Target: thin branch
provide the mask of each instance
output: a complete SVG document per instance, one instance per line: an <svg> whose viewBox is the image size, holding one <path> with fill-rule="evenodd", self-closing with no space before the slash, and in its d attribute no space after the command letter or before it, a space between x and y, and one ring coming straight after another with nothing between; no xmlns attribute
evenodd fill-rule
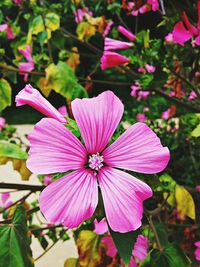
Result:
<svg viewBox="0 0 200 267"><path fill-rule="evenodd" d="M51 226L38 228L29 229L29 231L33 233L39 231L48 230L52 230L56 228L64 227L66 226L60 225L55 225Z"/></svg>
<svg viewBox="0 0 200 267"><path fill-rule="evenodd" d="M148 216L146 216L149 222L149 224L154 234L155 239L159 250L162 252L163 251L163 247L161 245L157 232L155 228L152 220L152 216L150 214L149 218Z"/></svg>
<svg viewBox="0 0 200 267"><path fill-rule="evenodd" d="M151 91L153 91L157 94L162 96L168 100L185 108L191 111L199 113L200 112L200 108L199 106L195 106L195 105L184 102L178 99L179 98L172 97L167 94L161 90L157 88L152 88Z"/></svg>
<svg viewBox="0 0 200 267"><path fill-rule="evenodd" d="M58 241L57 239L52 245L47 248L44 252L35 259L34 258L34 262L36 262L38 260L48 252Z"/></svg>
<svg viewBox="0 0 200 267"><path fill-rule="evenodd" d="M5 211L11 207L16 205L16 204L24 202L32 193L33 192L30 192L24 196L16 201L14 202L10 205L2 210L1 213L5 212Z"/></svg>
<svg viewBox="0 0 200 267"><path fill-rule="evenodd" d="M9 189L16 189L21 191L22 190L30 190L32 192L41 191L46 187L42 185L34 185L22 184L6 183L0 183L0 188Z"/></svg>
<svg viewBox="0 0 200 267"><path fill-rule="evenodd" d="M79 77L79 80L84 81L88 82L87 81L95 83L104 84L116 85L121 86L130 86L131 84L132 83L124 82L110 81L104 80L100 80L92 79L90 80Z"/></svg>
<svg viewBox="0 0 200 267"><path fill-rule="evenodd" d="M11 66L5 65L7 64L0 63L0 68L3 69L14 72L19 72L17 73L21 72L19 69ZM31 71L33 72L23 71L23 73L30 73L32 75L44 76L45 74L45 72Z"/></svg>

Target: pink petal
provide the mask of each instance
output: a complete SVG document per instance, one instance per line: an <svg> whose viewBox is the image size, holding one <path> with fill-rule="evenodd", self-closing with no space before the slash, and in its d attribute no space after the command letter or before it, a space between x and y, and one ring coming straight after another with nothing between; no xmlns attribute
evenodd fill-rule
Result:
<svg viewBox="0 0 200 267"><path fill-rule="evenodd" d="M111 236L107 236L102 238L102 242L106 247L107 249L106 254L110 257L112 258L116 256L117 252L117 250L113 240Z"/></svg>
<svg viewBox="0 0 200 267"><path fill-rule="evenodd" d="M68 114L67 109L65 105L64 105L60 107L59 106L58 111L64 116L68 116Z"/></svg>
<svg viewBox="0 0 200 267"><path fill-rule="evenodd" d="M30 46L28 45L26 45L25 49L20 49L19 52L25 57L27 61L32 62L33 62L33 59L31 55L32 50Z"/></svg>
<svg viewBox="0 0 200 267"><path fill-rule="evenodd" d="M195 44L199 46L200 46L200 33L195 39Z"/></svg>
<svg viewBox="0 0 200 267"><path fill-rule="evenodd" d="M183 46L185 42L192 38L192 34L187 30L186 29L184 26L182 21L179 21L174 27L172 34L173 34L173 39L174 43L177 43Z"/></svg>
<svg viewBox="0 0 200 267"><path fill-rule="evenodd" d="M10 197L10 193L8 192L4 192L6 193L1 193L1 200L3 207L6 207L6 203Z"/></svg>
<svg viewBox="0 0 200 267"><path fill-rule="evenodd" d="M28 138L30 142L29 158L27 161L27 166L33 173L42 174L47 174L59 172L65 172L70 170L74 170L82 167L85 165L87 158L86 150L79 140L61 123L54 119L44 118L38 123L37 123L32 131L29 135Z"/></svg>
<svg viewBox="0 0 200 267"><path fill-rule="evenodd" d="M148 253L147 251L148 247L148 238L142 235L138 235L132 254L135 257L140 261L142 261L145 257L146 259L146 257Z"/></svg>
<svg viewBox="0 0 200 267"><path fill-rule="evenodd" d="M7 30L8 26L7 24L1 24L0 27L0 32L3 32Z"/></svg>
<svg viewBox="0 0 200 267"><path fill-rule="evenodd" d="M90 218L93 214L97 205L98 201L98 187L97 183L96 178L92 171L84 169L80 169L69 174L59 179L46 187L40 195L39 200L40 209L48 221L51 223L59 224L60 223L69 228L73 228L78 226L83 221Z"/></svg>
<svg viewBox="0 0 200 267"><path fill-rule="evenodd" d="M23 74L27 72L31 72L34 68L35 67L33 62L23 62L19 63L19 66L20 74Z"/></svg>
<svg viewBox="0 0 200 267"><path fill-rule="evenodd" d="M111 29L111 28L114 23L111 19L106 26L104 31L102 35L104 36L102 37L106 37L109 33Z"/></svg>
<svg viewBox="0 0 200 267"><path fill-rule="evenodd" d="M182 16L183 18L183 20L187 28L190 32L192 35L193 36L198 34L198 32L197 28L192 25L189 20L187 16L185 11L184 11Z"/></svg>
<svg viewBox="0 0 200 267"><path fill-rule="evenodd" d="M131 41L134 41L136 38L136 36L125 28L123 26L119 25L117 29L119 29L117 30Z"/></svg>
<svg viewBox="0 0 200 267"><path fill-rule="evenodd" d="M131 43L125 42L113 39L106 37L104 43L104 50L107 51L114 50L123 49L127 49L132 47L134 45Z"/></svg>
<svg viewBox="0 0 200 267"><path fill-rule="evenodd" d="M156 173L160 172L165 169L167 165L170 158L170 154L168 148L161 145L160 140L157 136L146 124L138 122L136 123L127 130L112 144L103 151L104 161L108 166L126 169L137 172L146 173Z"/></svg>
<svg viewBox="0 0 200 267"><path fill-rule="evenodd" d="M6 122L5 118L1 117L0 118L0 129L1 131L3 127L4 129Z"/></svg>
<svg viewBox="0 0 200 267"><path fill-rule="evenodd" d="M58 111L42 96L38 90L34 88L29 84L27 84L24 89L21 90L17 95L15 99L16 105L17 106L28 105L32 107L42 113L46 116L52 118L53 118L63 123L67 123L67 122L63 115Z"/></svg>
<svg viewBox="0 0 200 267"><path fill-rule="evenodd" d="M103 56L101 58L101 69L103 70L115 67L129 62L129 59L124 56L121 55L117 53L108 51L104 51Z"/></svg>
<svg viewBox="0 0 200 267"><path fill-rule="evenodd" d="M114 132L122 116L124 107L119 99L112 91L107 91L94 98L90 99L77 99L72 102L72 109L74 117L77 123L81 133L81 135L85 143L88 153L93 154L100 152L105 148Z"/></svg>
<svg viewBox="0 0 200 267"><path fill-rule="evenodd" d="M15 38L14 34L11 27L8 25L6 32L7 32L7 39L10 39L11 40Z"/></svg>
<svg viewBox="0 0 200 267"><path fill-rule="evenodd" d="M94 231L97 235L101 235L107 232L108 232L108 227L107 223L106 218L103 218L102 220L98 222L95 218L94 223L94 227L95 227Z"/></svg>
<svg viewBox="0 0 200 267"><path fill-rule="evenodd" d="M127 173L121 171L113 168L105 167L99 170L98 177L99 185L101 190L105 209L106 215L107 220L112 230L122 233L138 229L141 225L141 221L143 214L143 201L148 198L152 197L152 190L148 185Z"/></svg>

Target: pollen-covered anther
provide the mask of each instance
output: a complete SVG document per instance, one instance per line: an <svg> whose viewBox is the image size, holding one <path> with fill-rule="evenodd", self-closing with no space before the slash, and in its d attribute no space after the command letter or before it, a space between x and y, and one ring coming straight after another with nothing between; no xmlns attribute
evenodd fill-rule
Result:
<svg viewBox="0 0 200 267"><path fill-rule="evenodd" d="M90 157L89 155L89 161L88 159L89 166L90 168L97 171L98 170L102 167L103 167L103 156L102 156L98 153L94 154L93 153Z"/></svg>

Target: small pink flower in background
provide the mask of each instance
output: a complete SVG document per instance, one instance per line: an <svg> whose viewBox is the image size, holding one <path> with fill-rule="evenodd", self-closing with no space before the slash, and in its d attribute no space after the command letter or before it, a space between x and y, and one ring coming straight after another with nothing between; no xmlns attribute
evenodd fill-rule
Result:
<svg viewBox="0 0 200 267"><path fill-rule="evenodd" d="M172 92L169 92L169 96L174 97L175 96L175 92L174 91L170 91Z"/></svg>
<svg viewBox="0 0 200 267"><path fill-rule="evenodd" d="M143 112L146 113L144 112L149 112L149 108L148 107L144 107Z"/></svg>
<svg viewBox="0 0 200 267"><path fill-rule="evenodd" d="M48 185L52 183L52 180L53 176L49 175L47 175L44 177L43 184L47 186Z"/></svg>
<svg viewBox="0 0 200 267"><path fill-rule="evenodd" d="M119 32L126 37L131 41L132 41L136 40L136 36L129 31L125 28L123 26L119 25L117 29L118 29L118 33Z"/></svg>
<svg viewBox="0 0 200 267"><path fill-rule="evenodd" d="M35 66L34 61L31 55L32 50L30 46L28 45L26 45L25 49L20 49L19 52L25 57L28 62L23 62L19 63L19 66L20 74L23 74L24 76L24 81L27 81L28 79L28 73L32 71L33 70Z"/></svg>
<svg viewBox="0 0 200 267"><path fill-rule="evenodd" d="M154 73L156 69L156 67L152 65L148 64L145 64L145 67L148 73Z"/></svg>
<svg viewBox="0 0 200 267"><path fill-rule="evenodd" d="M200 192L200 185L197 185L196 188L197 191Z"/></svg>
<svg viewBox="0 0 200 267"><path fill-rule="evenodd" d="M107 250L106 249L106 254L110 257L112 258L116 256L117 252L117 250L113 240L111 236L109 235L110 236L106 236L102 238L101 242L105 245Z"/></svg>
<svg viewBox="0 0 200 267"><path fill-rule="evenodd" d="M138 16L139 12L138 10L134 10L131 12L132 16Z"/></svg>
<svg viewBox="0 0 200 267"><path fill-rule="evenodd" d="M140 91L139 90L137 99L138 101L142 100L146 100L150 94L150 92L148 91Z"/></svg>
<svg viewBox="0 0 200 267"><path fill-rule="evenodd" d="M141 88L141 87L137 81L136 83L131 86L131 90L132 90L130 94L132 96L136 98L137 97L137 93Z"/></svg>
<svg viewBox="0 0 200 267"><path fill-rule="evenodd" d="M13 3L19 6L23 4L23 0L13 0Z"/></svg>
<svg viewBox="0 0 200 267"><path fill-rule="evenodd" d="M104 204L106 216L109 225L114 231L123 232L134 230L140 227L143 214L143 201L152 196L152 190L148 185L129 174L119 169L128 170L145 173L157 173L163 170L167 166L170 156L168 148L161 145L160 140L152 130L146 125L142 123L136 123L123 133L117 140L107 147L109 141L120 121L123 114L124 107L118 97L112 91L106 91L96 97L91 99L75 99L72 103L72 111L82 136L85 146L81 143L79 139L74 135L61 123L55 119L47 118L42 119L34 128L28 138L30 142L30 146L29 157L27 161L27 166L33 173L42 174L53 174L53 173L73 171L47 186L40 195L39 202L41 211L50 223L62 224L69 228L77 227L82 222L87 219L91 218L97 206L98 200L98 187L100 188ZM99 163L95 160L99 158ZM95 162L95 166L91 163Z"/></svg>
<svg viewBox="0 0 200 267"><path fill-rule="evenodd" d="M141 235L138 235L135 245L133 250L132 255L138 259L140 261L142 261L145 257L146 259L147 253L148 255L147 249L148 251L148 238L140 234Z"/></svg>
<svg viewBox="0 0 200 267"><path fill-rule="evenodd" d="M0 32L6 32L7 38L7 39L11 40L15 38L14 34L11 27L8 23L4 24L1 24L0 27Z"/></svg>
<svg viewBox="0 0 200 267"><path fill-rule="evenodd" d="M140 14L144 14L148 12L149 10L150 12L150 9L148 5L143 5L143 6L139 8L139 12Z"/></svg>
<svg viewBox="0 0 200 267"><path fill-rule="evenodd" d="M0 202L0 208L7 208L13 204L12 200L11 202L10 200L9 202L10 194L9 192L4 192L6 193L0 193L1 197Z"/></svg>
<svg viewBox="0 0 200 267"><path fill-rule="evenodd" d="M67 109L65 105L64 105L60 107L59 106L58 111L64 116L68 116L68 114Z"/></svg>
<svg viewBox="0 0 200 267"><path fill-rule="evenodd" d="M184 21L180 21L175 24L172 34L173 34L173 39L174 43L176 43L182 46L184 46L185 43L193 37L195 37L195 41L194 43L199 46L200 46L200 1L198 0L198 20L197 25L196 27L190 23L190 22L184 10L182 17L182 19Z"/></svg>
<svg viewBox="0 0 200 267"><path fill-rule="evenodd" d="M5 127L6 121L3 117L0 117L0 131Z"/></svg>
<svg viewBox="0 0 200 267"><path fill-rule="evenodd" d="M159 10L159 1L157 0L148 0L147 2L150 6L151 4L151 7L152 11L156 11Z"/></svg>
<svg viewBox="0 0 200 267"><path fill-rule="evenodd" d="M165 120L167 120L173 116L176 112L176 106L172 105L173 106L170 106L167 110L162 113L161 118Z"/></svg>
<svg viewBox="0 0 200 267"><path fill-rule="evenodd" d="M167 44L172 44L173 42L173 34L172 33L168 33L168 34L169 35L165 36L165 40Z"/></svg>
<svg viewBox="0 0 200 267"><path fill-rule="evenodd" d="M94 14L90 11L89 11L88 7L83 7L82 9L80 8L78 9L74 12L75 18L76 23L78 23L82 22L85 16L88 15L92 17L93 15Z"/></svg>
<svg viewBox="0 0 200 267"><path fill-rule="evenodd" d="M138 72L142 73L146 73L146 69L142 67L140 67L139 69L138 67Z"/></svg>
<svg viewBox="0 0 200 267"><path fill-rule="evenodd" d="M106 218L103 218L102 220L98 222L96 218L94 221L94 228L95 226L94 232L98 235L102 235L106 233L107 231L108 233L108 227L107 223Z"/></svg>
<svg viewBox="0 0 200 267"><path fill-rule="evenodd" d="M114 23L111 19L106 26L104 32L103 33L103 37L106 37L109 33L111 29L112 25L113 26Z"/></svg>
<svg viewBox="0 0 200 267"><path fill-rule="evenodd" d="M195 256L196 260L200 261L200 241L196 242L193 244L197 247L194 254L195 254Z"/></svg>
<svg viewBox="0 0 200 267"><path fill-rule="evenodd" d="M40 112L46 116L50 118L53 118L57 120L62 123L67 123L67 122L63 115L57 110L42 96L38 90L33 88L30 84L29 84L25 86L25 88L20 91L16 96L15 100L16 104L16 106L28 105L32 107Z"/></svg>
<svg viewBox="0 0 200 267"><path fill-rule="evenodd" d="M137 121L143 123L147 121L147 118L145 114L140 113L139 112L136 116Z"/></svg>
<svg viewBox="0 0 200 267"><path fill-rule="evenodd" d="M104 70L109 69L107 68L112 68L117 66L122 65L129 62L129 60L128 58L117 53L108 51L104 51L103 56L101 58L101 69Z"/></svg>
<svg viewBox="0 0 200 267"><path fill-rule="evenodd" d="M190 101L191 101L197 98L197 94L193 91L191 91L189 96L188 99Z"/></svg>
<svg viewBox="0 0 200 267"><path fill-rule="evenodd" d="M134 45L131 43L125 42L113 39L106 37L104 41L104 51L118 50L121 49L128 49L132 47Z"/></svg>

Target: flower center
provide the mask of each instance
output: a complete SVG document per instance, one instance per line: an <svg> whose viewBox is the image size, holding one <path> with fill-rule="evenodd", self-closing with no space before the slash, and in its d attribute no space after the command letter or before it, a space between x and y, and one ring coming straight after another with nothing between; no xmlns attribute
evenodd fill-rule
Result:
<svg viewBox="0 0 200 267"><path fill-rule="evenodd" d="M93 154L89 156L89 161L88 159L89 166L90 168L97 171L98 170L103 166L103 156L102 156L98 153L94 154Z"/></svg>

